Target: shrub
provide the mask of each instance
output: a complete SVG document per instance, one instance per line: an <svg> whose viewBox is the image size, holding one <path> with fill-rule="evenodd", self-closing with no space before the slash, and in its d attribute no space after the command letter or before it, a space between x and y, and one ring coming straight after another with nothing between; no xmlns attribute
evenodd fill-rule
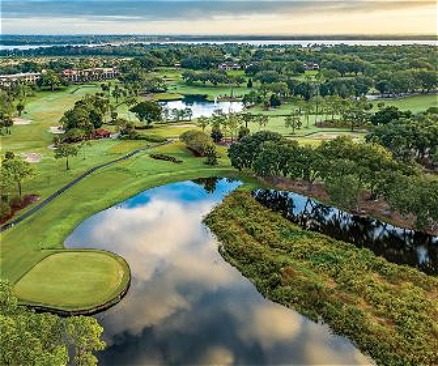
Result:
<svg viewBox="0 0 438 366"><path fill-rule="evenodd" d="M152 159L161 160L167 161L175 163L179 163L178 164L183 162L182 160L172 156L164 154L158 153L153 153L155 154L150 154L150 156Z"/></svg>
<svg viewBox="0 0 438 366"><path fill-rule="evenodd" d="M199 156L206 156L207 150L212 144L212 140L209 136L202 132L197 130L189 130L180 135L180 139L187 147L189 149L195 154Z"/></svg>
<svg viewBox="0 0 438 366"><path fill-rule="evenodd" d="M218 156L215 145L211 144L207 146L206 152L206 156L207 158L205 163L208 165L212 165L213 166L218 164Z"/></svg>
<svg viewBox="0 0 438 366"><path fill-rule="evenodd" d="M155 143L161 143L167 141L167 139L163 137L155 135L144 135L139 133L135 131L131 131L127 134L119 137L119 139L124 140L140 140Z"/></svg>
<svg viewBox="0 0 438 366"><path fill-rule="evenodd" d="M211 137L215 143L219 143L223 138L223 134L220 128L216 126L213 126L212 129L211 133Z"/></svg>
<svg viewBox="0 0 438 366"><path fill-rule="evenodd" d="M6 220L11 216L12 212L12 210L8 203L4 202L0 202L0 221L2 221Z"/></svg>

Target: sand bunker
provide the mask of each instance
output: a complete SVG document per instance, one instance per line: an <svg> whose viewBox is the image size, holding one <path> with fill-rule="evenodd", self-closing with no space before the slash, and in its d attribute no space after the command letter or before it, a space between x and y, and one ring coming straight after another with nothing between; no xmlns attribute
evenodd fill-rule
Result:
<svg viewBox="0 0 438 366"><path fill-rule="evenodd" d="M35 153L24 153L22 154L21 154L26 162L31 163L38 163L40 162L42 157L41 154Z"/></svg>
<svg viewBox="0 0 438 366"><path fill-rule="evenodd" d="M53 134L62 134L66 131L61 127L57 126L52 126L49 128L49 132L51 132Z"/></svg>
<svg viewBox="0 0 438 366"><path fill-rule="evenodd" d="M32 121L31 120L17 117L15 118L13 118L14 125L27 125L31 124Z"/></svg>

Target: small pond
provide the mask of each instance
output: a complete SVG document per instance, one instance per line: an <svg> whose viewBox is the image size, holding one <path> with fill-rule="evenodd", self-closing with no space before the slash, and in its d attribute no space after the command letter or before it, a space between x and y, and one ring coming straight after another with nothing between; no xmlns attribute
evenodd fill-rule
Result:
<svg viewBox="0 0 438 366"><path fill-rule="evenodd" d="M384 257L391 262L413 266L429 274L438 274L438 237L425 234L417 231L396 227L373 218L354 215L336 208L321 203L306 196L295 193L282 191L260 189L253 192L254 197L265 206L283 214L283 216L305 228L323 233L337 239L352 243L360 247L368 248L378 255Z"/></svg>
<svg viewBox="0 0 438 366"><path fill-rule="evenodd" d="M169 115L172 116L172 110L176 109L179 110L183 110L189 107L192 111L192 118L197 118L202 116L207 117L211 117L216 110L221 110L225 114L233 113L237 113L242 111L244 107L242 102L236 101L210 101L202 96L192 95L194 96L187 96L180 100L162 102L161 105L169 111Z"/></svg>
<svg viewBox="0 0 438 366"><path fill-rule="evenodd" d="M107 249L122 255L129 263L132 271L132 283L127 295L120 303L96 316L104 328L104 338L108 345L107 349L98 355L101 365L197 364L201 365L222 364L261 365L284 364L327 364L338 365L369 364L369 360L346 339L332 334L327 326L309 320L298 313L263 298L252 284L220 256L216 239L202 222L202 218L229 193L239 186L240 182L224 179L203 179L170 184L148 190L91 217L78 226L66 241L66 246L72 248L85 247Z"/></svg>

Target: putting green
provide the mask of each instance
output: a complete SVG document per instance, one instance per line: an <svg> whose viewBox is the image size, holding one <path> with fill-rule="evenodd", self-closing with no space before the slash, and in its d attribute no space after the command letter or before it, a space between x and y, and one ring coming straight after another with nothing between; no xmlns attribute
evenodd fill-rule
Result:
<svg viewBox="0 0 438 366"><path fill-rule="evenodd" d="M57 252L46 257L37 264L18 281L13 290L21 301L27 304L43 306L59 310L72 311L80 311L91 310L116 298L126 289L129 283L129 269L126 263L122 258L104 251L84 250L80 251L69 251Z"/></svg>

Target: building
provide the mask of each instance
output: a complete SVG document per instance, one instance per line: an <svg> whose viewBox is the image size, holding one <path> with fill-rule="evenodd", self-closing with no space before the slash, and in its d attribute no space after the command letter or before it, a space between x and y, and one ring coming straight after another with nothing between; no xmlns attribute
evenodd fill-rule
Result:
<svg viewBox="0 0 438 366"><path fill-rule="evenodd" d="M96 139L110 138L111 137L111 133L110 131L103 128L99 128L94 131L93 136Z"/></svg>
<svg viewBox="0 0 438 366"><path fill-rule="evenodd" d="M77 69L66 69L62 71L61 76L64 79L69 82L73 82L74 83L78 82L91 81L99 81L104 80L113 79L119 76L119 71L114 66L110 68L99 68Z"/></svg>
<svg viewBox="0 0 438 366"><path fill-rule="evenodd" d="M30 85L35 85L40 78L42 74L38 72L34 73L30 72L28 73L24 73L10 74L0 75L0 86L10 86L19 83L24 83Z"/></svg>
<svg viewBox="0 0 438 366"><path fill-rule="evenodd" d="M218 67L219 70L224 71L239 70L242 68L240 64L232 62L224 62L226 63L219 64Z"/></svg>
<svg viewBox="0 0 438 366"><path fill-rule="evenodd" d="M305 62L303 65L306 71L313 70L319 70L320 68L319 64L311 62Z"/></svg>

